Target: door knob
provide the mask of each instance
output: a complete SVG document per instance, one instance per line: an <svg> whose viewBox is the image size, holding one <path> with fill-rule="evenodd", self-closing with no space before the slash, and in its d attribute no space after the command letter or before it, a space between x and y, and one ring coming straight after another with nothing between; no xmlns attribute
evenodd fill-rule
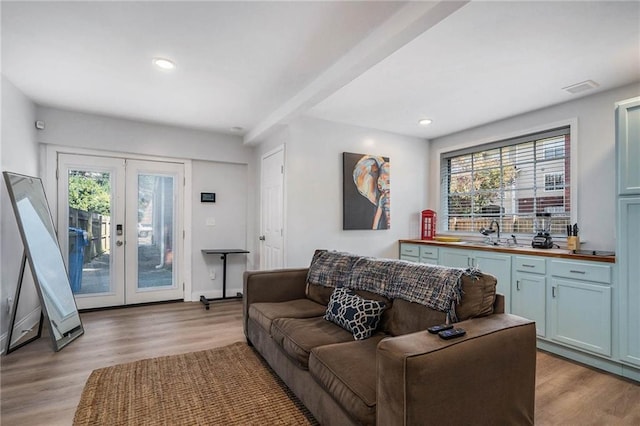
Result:
<svg viewBox="0 0 640 426"><path fill-rule="evenodd" d="M120 240L117 240L116 243L117 246L122 246L123 244L124 243Z"/></svg>
<svg viewBox="0 0 640 426"><path fill-rule="evenodd" d="M259 235L259 240L261 241L265 241L266 239L267 238L263 235L261 235L260 237Z"/></svg>

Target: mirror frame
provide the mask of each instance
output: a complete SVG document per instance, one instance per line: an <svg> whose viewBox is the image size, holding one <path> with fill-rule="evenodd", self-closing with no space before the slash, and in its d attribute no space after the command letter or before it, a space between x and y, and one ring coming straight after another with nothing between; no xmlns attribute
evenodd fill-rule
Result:
<svg viewBox="0 0 640 426"><path fill-rule="evenodd" d="M83 334L84 330L71 287L67 270L59 244L50 208L44 191L44 187L40 178L4 171L3 175L8 191L24 248L24 254L29 263L31 273L40 301L41 314L39 328L41 329L43 320L48 326L53 350L57 352ZM32 230L25 230L25 218L18 205L16 197L16 181L27 179L37 192L28 198L42 207L46 207L46 214L42 214L45 209L41 211L39 217L54 243L57 250L51 250L52 256L47 261L35 258L34 254L43 251L27 237ZM52 318L52 314L60 310L57 306L62 306L69 312L64 312L64 317L61 321L65 321L77 318L77 326L73 320L69 331L57 332L61 336L56 339L56 331L58 326ZM12 335L18 304L18 300L25 268L23 263L21 269L13 309L11 321L9 325L8 336ZM22 343L17 342L15 346L11 348L11 338L7 337L6 354L35 339L31 339ZM49 272L46 266L55 266L55 272L62 272L52 276L44 276L45 269ZM54 293L46 286L53 281L58 282L58 292ZM56 301L51 297L56 295Z"/></svg>

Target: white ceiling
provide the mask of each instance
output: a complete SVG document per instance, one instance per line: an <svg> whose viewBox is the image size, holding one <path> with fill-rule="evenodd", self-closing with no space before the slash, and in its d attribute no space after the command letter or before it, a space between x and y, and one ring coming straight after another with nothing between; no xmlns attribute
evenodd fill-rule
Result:
<svg viewBox="0 0 640 426"><path fill-rule="evenodd" d="M351 83L312 109L310 113L316 117L428 138L439 136L595 93L593 89L576 96L568 93L561 88L590 79L600 84L598 91L609 89L640 80L640 2L574 2L473 2L462 8L440 24L403 47ZM432 125L422 130L416 123L422 116L434 119Z"/></svg>
<svg viewBox="0 0 640 426"><path fill-rule="evenodd" d="M301 114L418 137L431 138L631 83L640 81L640 2L454 2L203 2L2 2L2 73L25 94L42 105L229 133L231 127L241 127L246 142L255 143L276 127ZM560 89L590 79L599 83L600 87L573 96ZM172 73L155 70L150 61L156 56L170 57L178 66ZM425 129L416 124L420 117L433 118L433 124Z"/></svg>

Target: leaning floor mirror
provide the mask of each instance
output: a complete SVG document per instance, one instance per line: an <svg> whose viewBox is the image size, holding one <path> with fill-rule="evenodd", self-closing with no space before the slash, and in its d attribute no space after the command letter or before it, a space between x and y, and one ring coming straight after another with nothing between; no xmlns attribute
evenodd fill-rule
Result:
<svg viewBox="0 0 640 426"><path fill-rule="evenodd" d="M29 264L31 273L39 296L42 314L41 318L48 327L54 351L58 351L84 333L84 331L71 288L70 283L56 235L52 217L45 194L42 182L39 178L8 172L3 172L24 248L24 255ZM16 348L12 342L11 336L16 320L16 315L24 271L24 258L18 282L5 353L7 354Z"/></svg>

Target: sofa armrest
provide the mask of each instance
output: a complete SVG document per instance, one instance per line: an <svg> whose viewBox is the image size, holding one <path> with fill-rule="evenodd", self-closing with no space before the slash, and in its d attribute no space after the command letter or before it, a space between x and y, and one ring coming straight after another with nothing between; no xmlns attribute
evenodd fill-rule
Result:
<svg viewBox="0 0 640 426"><path fill-rule="evenodd" d="M455 324L468 332L465 336L449 340L444 340L425 331L384 339L377 346L377 424L389 425L436 424L519 424L534 424L534 412L536 355L536 341L535 322L509 314L495 314L485 317L472 319Z"/></svg>
<svg viewBox="0 0 640 426"><path fill-rule="evenodd" d="M297 269L281 269L261 271L245 271L243 277L243 324L245 336L247 332L247 324L249 307L252 303L265 302L280 302L298 299L306 297L306 281L308 268L299 268Z"/></svg>

